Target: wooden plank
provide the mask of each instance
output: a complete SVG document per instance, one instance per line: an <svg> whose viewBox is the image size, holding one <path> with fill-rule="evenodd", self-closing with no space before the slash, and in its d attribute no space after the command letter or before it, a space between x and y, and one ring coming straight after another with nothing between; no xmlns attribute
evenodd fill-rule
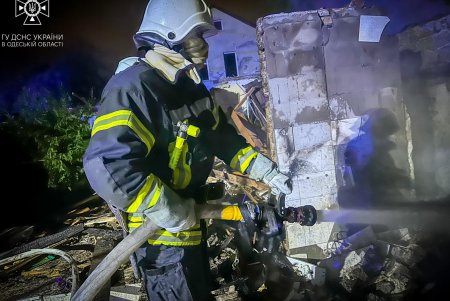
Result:
<svg viewBox="0 0 450 301"><path fill-rule="evenodd" d="M238 130L238 131L246 140L250 145L259 149L263 149L264 147L263 143L262 142L257 135L248 129L243 123L242 119L246 119L240 115L240 113L233 111L231 114L231 118L233 122L236 126Z"/></svg>
<svg viewBox="0 0 450 301"><path fill-rule="evenodd" d="M51 245L59 242L75 235L81 233L84 229L83 225L76 225L68 228L58 233L40 238L34 241L21 246L15 248L0 254L0 259L3 259L9 257L29 251L32 249L40 249L45 248Z"/></svg>
<svg viewBox="0 0 450 301"><path fill-rule="evenodd" d="M216 178L226 180L233 184L249 187L251 187L260 190L270 190L269 186L263 183L249 178L245 176L236 174L232 174L217 170L213 170L213 172Z"/></svg>

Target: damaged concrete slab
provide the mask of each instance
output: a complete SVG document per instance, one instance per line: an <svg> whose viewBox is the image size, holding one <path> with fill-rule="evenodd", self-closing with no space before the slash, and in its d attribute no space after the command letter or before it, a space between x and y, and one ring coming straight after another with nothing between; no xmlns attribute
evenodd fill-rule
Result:
<svg viewBox="0 0 450 301"><path fill-rule="evenodd" d="M404 100L411 119L411 136L413 151L411 157L415 167L414 174L416 181L416 187L417 196L423 199L435 199L450 194L450 169L447 163L450 157L450 146L448 137L450 116L450 98L448 72L448 68L450 60L450 16L446 16L420 25L411 27L398 34L403 87Z"/></svg>
<svg viewBox="0 0 450 301"><path fill-rule="evenodd" d="M400 91L401 80L398 56L398 46L395 38L382 36L379 42L361 42L361 31L368 28L361 26L361 20L382 19L385 24L387 20L375 8L363 9L351 7L347 8L271 15L258 20L257 33L262 69L261 69L264 91L269 98L269 115L270 124L269 139L273 157L278 163L281 171L290 175L293 180L293 193L286 198L286 206L299 206L309 204L320 210L336 209L359 202L374 203L374 199L366 200L357 187L372 179L363 178L366 171L379 160L388 158L391 173L408 174L412 167L408 155L405 109ZM308 229L297 225L286 225L289 253L297 257L318 259L327 257L326 247L334 232L341 231L340 227L332 223L321 222ZM385 200L402 195L401 187L392 187L391 194L376 197Z"/></svg>

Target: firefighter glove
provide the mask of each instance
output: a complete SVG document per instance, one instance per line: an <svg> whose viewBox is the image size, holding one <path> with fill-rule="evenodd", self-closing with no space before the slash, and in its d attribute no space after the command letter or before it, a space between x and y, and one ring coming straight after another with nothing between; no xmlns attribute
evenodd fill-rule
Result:
<svg viewBox="0 0 450 301"><path fill-rule="evenodd" d="M191 198L184 199L163 183L161 190L160 198L154 206L144 211L144 214L153 222L160 227L165 228L168 232L175 233L193 228L197 222L195 211L195 200Z"/></svg>
<svg viewBox="0 0 450 301"><path fill-rule="evenodd" d="M250 178L260 181L262 181L270 186L272 190L272 193L277 195L281 193L288 194L292 193L292 180L287 176L279 171L279 170L275 163L268 158L261 154L259 154L254 160L249 168L248 174Z"/></svg>

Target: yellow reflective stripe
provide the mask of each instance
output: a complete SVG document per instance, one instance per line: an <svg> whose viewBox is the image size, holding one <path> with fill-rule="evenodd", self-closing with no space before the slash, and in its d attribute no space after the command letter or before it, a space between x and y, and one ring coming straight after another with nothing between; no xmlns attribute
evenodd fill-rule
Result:
<svg viewBox="0 0 450 301"><path fill-rule="evenodd" d="M202 235L202 231L183 231L175 233L173 233L163 230L159 230L155 232L155 235L173 237L177 237L177 238L185 236L184 237L200 236Z"/></svg>
<svg viewBox="0 0 450 301"><path fill-rule="evenodd" d="M137 222L139 223L128 223L128 227L131 228L135 228L133 229L140 227L142 224L142 222Z"/></svg>
<svg viewBox="0 0 450 301"><path fill-rule="evenodd" d="M186 160L188 149L188 145L186 142L183 146L182 153L176 167L173 171L173 176L172 181L174 189L183 189L187 187L192 179L192 175L190 165L186 164ZM169 154L171 157L174 150L175 143L173 142L169 144Z"/></svg>
<svg viewBox="0 0 450 301"><path fill-rule="evenodd" d="M128 220L127 224L129 231L130 232L139 227L143 224L144 219L143 215L130 213L129 215L128 213Z"/></svg>
<svg viewBox="0 0 450 301"><path fill-rule="evenodd" d="M238 151L231 161L230 166L232 168L241 172L242 173L246 172L245 171L248 167L252 159L256 157L258 153L250 146L247 147L242 149Z"/></svg>
<svg viewBox="0 0 450 301"><path fill-rule="evenodd" d="M202 230L193 230L183 231L176 233L172 233L162 229L154 233L148 240L148 244L159 244L175 246L188 245L197 245L201 243L202 235Z"/></svg>
<svg viewBox="0 0 450 301"><path fill-rule="evenodd" d="M154 245L182 246L189 246L198 245L201 243L202 235L202 231L200 228L200 224L196 224L191 228L192 230L183 231L176 233L172 233L167 231L163 229L157 231L148 239L148 243ZM129 216L128 228L130 232L133 232L134 230L142 225L142 218L140 217ZM139 222L133 222L134 220Z"/></svg>
<svg viewBox="0 0 450 301"><path fill-rule="evenodd" d="M220 120L219 110L219 106L217 105L216 104L213 110L212 109L213 116L216 122L214 126L213 125L212 129L215 130L219 124Z"/></svg>
<svg viewBox="0 0 450 301"><path fill-rule="evenodd" d="M133 227L136 228L142 225L144 219L141 217L137 217L129 216L128 219L128 225L134 224L133 225ZM187 232L191 232L198 231L200 226L199 224L198 224L191 228L193 230L184 231ZM158 230L161 231L166 231L164 230Z"/></svg>
<svg viewBox="0 0 450 301"><path fill-rule="evenodd" d="M258 154L258 152L256 152L252 154L240 165L241 172L244 173L250 164L253 158L254 159Z"/></svg>
<svg viewBox="0 0 450 301"><path fill-rule="evenodd" d="M128 110L120 110L107 114L97 117L94 122L94 127L100 123L109 119L111 119L115 117L123 116L127 116L127 118L130 114L132 112Z"/></svg>
<svg viewBox="0 0 450 301"><path fill-rule="evenodd" d="M146 181L143 186L139 192L137 197L127 209L126 212L131 213L135 213L143 201L144 199L148 194L154 180L154 179L153 175L149 175L151 176L148 176Z"/></svg>
<svg viewBox="0 0 450 301"><path fill-rule="evenodd" d="M161 192L161 186L163 185L158 185L158 187L155 192L155 193L150 202L148 208L150 208L154 206L158 200L160 196Z"/></svg>
<svg viewBox="0 0 450 301"><path fill-rule="evenodd" d="M122 126L128 126L129 122L129 120L116 120L104 125L96 126L94 124L93 132L92 130L91 136L94 136L97 132L109 129L113 127L124 125Z"/></svg>
<svg viewBox="0 0 450 301"><path fill-rule="evenodd" d="M192 177L191 172L190 166L182 162L183 168L178 167L173 171L174 187L177 189L183 189L187 187L190 182Z"/></svg>
<svg viewBox="0 0 450 301"><path fill-rule="evenodd" d="M106 130L118 126L127 126L131 128L147 147L147 156L154 144L155 140L154 136L151 133L142 123L137 117L134 113L128 110L120 110L98 117L94 122L93 129L91 135L92 136L101 131Z"/></svg>
<svg viewBox="0 0 450 301"><path fill-rule="evenodd" d="M150 208L154 206L158 200L160 196L162 184L158 178L151 174L147 179L144 185L139 192L137 197L127 209L126 212L130 213L134 213L138 211L142 211L146 209ZM142 202L151 195L151 198L148 204Z"/></svg>
<svg viewBox="0 0 450 301"><path fill-rule="evenodd" d="M249 146L243 149L239 150L233 158L230 164L230 167L234 169L237 169L237 165L239 161L240 158L245 155L248 151L252 150L252 148L253 147Z"/></svg>
<svg viewBox="0 0 450 301"><path fill-rule="evenodd" d="M128 221L133 222L140 222L142 223L144 219L141 217L132 216L128 216Z"/></svg>
<svg viewBox="0 0 450 301"><path fill-rule="evenodd" d="M201 238L200 240L190 241L169 242L161 240L155 240L149 239L148 242L149 244L156 245L178 246L192 246L201 244Z"/></svg>

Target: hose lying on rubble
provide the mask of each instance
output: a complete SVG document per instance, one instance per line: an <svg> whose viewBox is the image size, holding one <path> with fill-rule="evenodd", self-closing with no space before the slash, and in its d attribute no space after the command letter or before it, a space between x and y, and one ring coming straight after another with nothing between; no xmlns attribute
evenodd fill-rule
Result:
<svg viewBox="0 0 450 301"><path fill-rule="evenodd" d="M113 275L119 267L129 259L130 255L146 241L150 235L151 235L161 228L148 220L146 220L142 225L124 238L103 260L94 270L71 298L72 301L89 301L94 299L101 289ZM207 218L216 219L223 219L226 217L227 220L234 218L231 216L223 216L224 212L227 211L227 208L233 209L232 207L238 208L235 206L213 205L208 205L197 206L197 216L203 219Z"/></svg>
<svg viewBox="0 0 450 301"><path fill-rule="evenodd" d="M79 273L77 265L75 260L67 253L57 249L45 248L47 249L35 249L0 260L0 266L13 262L21 260L26 258L44 254L45 255L49 254L59 256L68 262L71 266L72 273L71 290L71 294L74 294L78 286L79 280L79 276L78 278Z"/></svg>
<svg viewBox="0 0 450 301"><path fill-rule="evenodd" d="M118 268L129 259L130 255L138 248L155 232L161 228L149 220L145 220L142 225L124 238L103 260L94 270L72 297L70 301L92 301L102 288L113 275ZM202 205L197 205L196 210L197 216L201 219L214 219L231 220L238 221L243 220L243 215L239 206L235 206L215 204L204 204ZM283 206L283 210L279 210L283 219L286 220L285 212L290 214L289 216L290 222L297 222L303 225L312 226L316 220L316 214L315 209L311 206L304 206L296 208L287 208L285 211ZM266 212L271 210L262 210Z"/></svg>

